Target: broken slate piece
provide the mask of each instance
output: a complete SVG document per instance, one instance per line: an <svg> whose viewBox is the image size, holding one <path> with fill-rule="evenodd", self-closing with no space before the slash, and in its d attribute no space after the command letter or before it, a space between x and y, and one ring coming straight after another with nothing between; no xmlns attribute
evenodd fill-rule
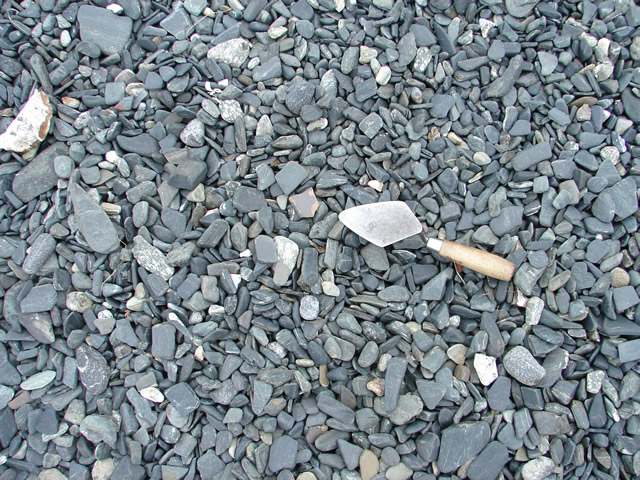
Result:
<svg viewBox="0 0 640 480"><path fill-rule="evenodd" d="M371 113L360 122L359 125L360 130L369 138L372 139L376 135L383 125L383 121L381 117L375 113Z"/></svg>
<svg viewBox="0 0 640 480"><path fill-rule="evenodd" d="M43 267L49 258L54 253L56 246L56 239L48 233L41 233L35 240L29 253L22 264L22 268L24 272L30 275L35 274Z"/></svg>
<svg viewBox="0 0 640 480"><path fill-rule="evenodd" d="M501 443L497 441L491 441L471 464L467 471L467 475L470 480L495 480L499 475L504 466L509 460L509 453L506 447Z"/></svg>
<svg viewBox="0 0 640 480"><path fill-rule="evenodd" d="M173 360L175 353L176 345L176 341L175 337L176 333L176 328L172 325L167 323L163 323L154 326L152 329L152 342L151 353L155 358L167 360Z"/></svg>
<svg viewBox="0 0 640 480"><path fill-rule="evenodd" d="M630 308L640 303L640 300L635 290L632 286L628 285L623 287L613 288L613 298L616 308L617 312L621 313Z"/></svg>
<svg viewBox="0 0 640 480"><path fill-rule="evenodd" d="M118 247L119 241L117 233L111 221L103 209L79 186L75 183L69 184L69 193L74 209L74 214L77 218L79 229L89 246L94 252L101 253L109 253L113 251Z"/></svg>
<svg viewBox="0 0 640 480"><path fill-rule="evenodd" d="M296 265L299 252L299 248L297 244L288 238L281 236L276 236L274 240L277 256L277 261L273 268L273 280L276 285L281 286L287 283L292 272Z"/></svg>
<svg viewBox="0 0 640 480"><path fill-rule="evenodd" d="M278 262L278 257L274 241L272 238L266 235L258 235L254 241L254 245L256 260L262 263L267 264L272 264Z"/></svg>
<svg viewBox="0 0 640 480"><path fill-rule="evenodd" d="M18 316L18 321L29 333L35 340L44 344L52 344L55 340L55 336L51 319L51 317L48 311L43 311L39 313L23 313Z"/></svg>
<svg viewBox="0 0 640 480"><path fill-rule="evenodd" d="M513 158L512 163L514 170L519 171L527 170L541 162L550 159L552 155L551 148L548 142L541 143L521 151Z"/></svg>
<svg viewBox="0 0 640 480"><path fill-rule="evenodd" d="M76 349L76 362L80 380L87 390L90 395L98 395L106 390L109 380L111 371L104 357L97 351L84 343Z"/></svg>
<svg viewBox="0 0 640 480"><path fill-rule="evenodd" d="M43 150L14 176L12 187L12 191L20 200L26 203L49 191L57 185L58 179L54 166L54 159L58 156L68 154L69 150L65 144L58 142Z"/></svg>
<svg viewBox="0 0 640 480"><path fill-rule="evenodd" d="M168 265L164 254L158 249L147 242L142 236L139 235L134 238L134 246L132 250L133 255L139 264L149 272L158 275L164 280L168 280L173 276L174 268Z"/></svg>
<svg viewBox="0 0 640 480"><path fill-rule="evenodd" d="M274 441L270 448L268 464L270 470L274 473L287 469L293 469L295 466L296 457L298 448L298 441L287 435L283 435Z"/></svg>
<svg viewBox="0 0 640 480"><path fill-rule="evenodd" d="M404 376L407 368L407 362L404 358L392 357L389 361L385 375L385 390L384 403L386 412L390 412L396 408L402 384L404 380Z"/></svg>
<svg viewBox="0 0 640 480"><path fill-rule="evenodd" d="M297 162L293 161L289 161L282 170L275 175L276 181L283 191L285 195L290 195L304 180L308 174L307 170Z"/></svg>
<svg viewBox="0 0 640 480"><path fill-rule="evenodd" d="M206 178L208 168L206 162L188 160L180 163L174 172L169 178L167 182L171 187L188 190L191 191Z"/></svg>
<svg viewBox="0 0 640 480"><path fill-rule="evenodd" d="M20 303L20 308L21 312L27 314L41 312L48 312L56 305L57 299L57 293L53 286L49 284L50 285L42 285L32 288L24 299Z"/></svg>
<svg viewBox="0 0 640 480"><path fill-rule="evenodd" d="M82 5L78 11L77 18L79 26L80 38L84 41L89 42L99 47L103 54L110 55L123 51L131 35L133 23L131 18L124 16L119 16L107 9L89 5Z"/></svg>
<svg viewBox="0 0 640 480"><path fill-rule="evenodd" d="M189 31L192 24L189 14L184 9L179 7L174 10L160 22L160 26L172 35L179 40L184 40L190 32Z"/></svg>
<svg viewBox="0 0 640 480"><path fill-rule="evenodd" d="M85 417L79 427L80 433L90 442L96 445L103 442L110 446L111 448L115 448L117 436L117 431L115 422L110 416L94 414Z"/></svg>
<svg viewBox="0 0 640 480"><path fill-rule="evenodd" d="M262 208L267 206L265 199L264 193L254 188L243 186L239 186L235 192L232 201L235 208L242 213L246 213L259 210Z"/></svg>
<svg viewBox="0 0 640 480"><path fill-rule="evenodd" d="M182 415L186 417L189 415L200 406L200 401L191 386L185 382L181 382L169 388L164 392L165 396L171 403L176 410Z"/></svg>
<svg viewBox="0 0 640 480"><path fill-rule="evenodd" d="M425 380L417 380L416 384L419 394L428 410L433 410L437 407L439 403L444 397L447 391L445 386L433 381Z"/></svg>
<svg viewBox="0 0 640 480"><path fill-rule="evenodd" d="M621 364L622 363L630 362L640 360L640 338L635 340L627 341L622 343L618 345L618 351Z"/></svg>
<svg viewBox="0 0 640 480"><path fill-rule="evenodd" d="M490 439L491 431L489 424L483 421L472 423L462 423L451 426L442 431L441 438L440 449L437 462L438 467L442 473L451 473L481 451L488 443Z"/></svg>

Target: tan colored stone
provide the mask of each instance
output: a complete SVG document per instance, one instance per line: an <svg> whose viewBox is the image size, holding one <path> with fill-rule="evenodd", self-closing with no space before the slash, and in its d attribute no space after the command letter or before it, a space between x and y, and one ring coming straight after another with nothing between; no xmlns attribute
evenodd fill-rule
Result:
<svg viewBox="0 0 640 480"><path fill-rule="evenodd" d="M40 472L38 476L38 480L66 480L68 477L63 474L58 470L54 468L50 468L52 469L47 469Z"/></svg>
<svg viewBox="0 0 640 480"><path fill-rule="evenodd" d="M360 471L360 475L362 480L371 480L374 476L378 474L379 470L379 461L376 455L372 451L368 450L364 450L360 456L359 463Z"/></svg>
<svg viewBox="0 0 640 480"><path fill-rule="evenodd" d="M109 480L111 477L111 475L115 469L115 464L113 459L109 459L101 460L96 461L92 469L92 480Z"/></svg>
<svg viewBox="0 0 640 480"><path fill-rule="evenodd" d="M289 199L297 213L302 218L312 218L315 214L319 206L319 203L312 188L310 188L302 193L290 196Z"/></svg>
<svg viewBox="0 0 640 480"><path fill-rule="evenodd" d="M455 344L447 349L447 354L448 358L455 362L458 365L464 365L468 348L462 344Z"/></svg>
<svg viewBox="0 0 640 480"><path fill-rule="evenodd" d="M321 365L317 368L319 368L319 382L322 387L328 387L330 384L328 377L328 370L327 365Z"/></svg>
<svg viewBox="0 0 640 480"><path fill-rule="evenodd" d="M612 279L611 284L612 287L615 288L623 287L629 285L630 281L630 277L628 273L623 269L619 267L615 267L611 272Z"/></svg>
<svg viewBox="0 0 640 480"><path fill-rule="evenodd" d="M366 386L369 391L371 391L380 397L384 395L385 390L384 385L384 379L382 378L376 378L368 382Z"/></svg>
<svg viewBox="0 0 640 480"><path fill-rule="evenodd" d="M465 382L469 381L470 377L470 369L465 365L457 365L454 370L454 376L458 379L464 382Z"/></svg>

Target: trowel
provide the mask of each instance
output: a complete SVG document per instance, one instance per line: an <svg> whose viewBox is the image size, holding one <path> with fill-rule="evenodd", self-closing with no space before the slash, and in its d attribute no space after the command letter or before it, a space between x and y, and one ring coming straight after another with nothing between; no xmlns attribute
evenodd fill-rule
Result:
<svg viewBox="0 0 640 480"><path fill-rule="evenodd" d="M339 219L345 226L364 239L380 247L385 247L419 233L427 248L450 260L462 266L491 277L501 280L510 281L514 273L515 265L504 258L488 252L454 242L435 238L427 238L424 233L422 225L407 204L401 201L388 201L357 206L345 210L339 214Z"/></svg>

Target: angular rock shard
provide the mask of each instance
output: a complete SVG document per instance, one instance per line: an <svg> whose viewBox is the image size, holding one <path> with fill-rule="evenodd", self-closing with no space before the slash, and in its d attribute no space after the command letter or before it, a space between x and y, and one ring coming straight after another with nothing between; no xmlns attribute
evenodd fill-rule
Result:
<svg viewBox="0 0 640 480"><path fill-rule="evenodd" d="M89 5L82 5L78 11L77 18L79 26L80 38L84 41L89 42L98 46L104 55L109 55L121 52L124 48L131 35L133 23L132 19L126 16L120 16L116 15L107 9Z"/></svg>
<svg viewBox="0 0 640 480"><path fill-rule="evenodd" d="M80 231L91 249L98 253L109 253L115 250L118 246L119 240L115 229L111 221L101 207L80 187L74 183L69 184L70 197L74 208L74 214L77 218Z"/></svg>
<svg viewBox="0 0 640 480"><path fill-rule="evenodd" d="M46 137L49 130L52 114L52 108L47 95L43 92L36 90L23 107L4 133L0 137L0 148L6 150L22 154L26 156L32 155L40 144Z"/></svg>

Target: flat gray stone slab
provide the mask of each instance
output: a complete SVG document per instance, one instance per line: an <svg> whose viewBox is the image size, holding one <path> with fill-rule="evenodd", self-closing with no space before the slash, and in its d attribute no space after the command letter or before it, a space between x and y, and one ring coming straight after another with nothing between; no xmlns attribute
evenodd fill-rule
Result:
<svg viewBox="0 0 640 480"><path fill-rule="evenodd" d="M12 186L12 190L19 199L25 203L34 199L53 188L57 185L58 177L55 172L54 165L54 159L58 156L68 154L68 148L65 144L59 143L55 144L43 150L23 168L15 175Z"/></svg>
<svg viewBox="0 0 640 480"><path fill-rule="evenodd" d="M79 23L80 34L81 40L93 43L99 46L103 54L110 55L122 51L127 43L131 35L133 23L131 19L126 16L119 16L104 8L88 5L82 5L78 11L77 19Z"/></svg>

